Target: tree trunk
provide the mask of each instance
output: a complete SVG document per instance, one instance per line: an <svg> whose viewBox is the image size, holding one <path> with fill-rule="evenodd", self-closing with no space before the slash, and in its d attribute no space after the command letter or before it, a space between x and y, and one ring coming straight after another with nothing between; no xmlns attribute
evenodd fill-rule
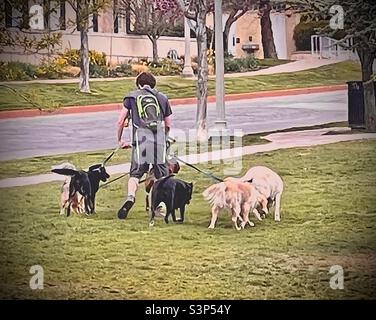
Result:
<svg viewBox="0 0 376 320"><path fill-rule="evenodd" d="M363 90L364 94L365 122L366 132L376 132L376 104L375 97L374 82L372 78L373 72L373 63L376 56L376 52L371 52L368 50L357 49L358 53L361 63L362 72Z"/></svg>
<svg viewBox="0 0 376 320"><path fill-rule="evenodd" d="M150 37L151 42L152 42L153 58L153 62L157 63L159 59L158 55L157 38L152 36L153 37Z"/></svg>
<svg viewBox="0 0 376 320"><path fill-rule="evenodd" d="M227 28L227 25L226 25L223 32L223 43L224 55L226 58L229 54L229 45L228 47L229 36L230 28Z"/></svg>
<svg viewBox="0 0 376 320"><path fill-rule="evenodd" d="M264 54L264 58L271 58L276 59L278 58L274 42L272 27L270 16L271 6L269 1L268 1L261 10L262 15L261 16L261 28L262 42Z"/></svg>
<svg viewBox="0 0 376 320"><path fill-rule="evenodd" d="M81 42L80 53L80 76L79 87L80 91L86 93L90 93L89 76L89 64L90 66L89 57L89 51L88 34L88 30L87 25L83 26L82 27L80 33Z"/></svg>
<svg viewBox="0 0 376 320"><path fill-rule="evenodd" d="M198 52L198 71L197 94L198 101L197 104L197 112L196 116L197 128L197 137L198 141L207 141L208 137L207 126L207 106L208 84L208 72L207 49L207 44L206 21L206 10L202 10L198 13L197 20L197 27L196 31ZM206 0L202 1L205 3L204 7L206 7Z"/></svg>

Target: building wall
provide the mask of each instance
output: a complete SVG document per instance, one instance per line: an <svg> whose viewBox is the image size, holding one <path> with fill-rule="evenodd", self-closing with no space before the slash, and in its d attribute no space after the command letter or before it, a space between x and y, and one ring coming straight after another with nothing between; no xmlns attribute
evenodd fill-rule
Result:
<svg viewBox="0 0 376 320"><path fill-rule="evenodd" d="M89 34L89 49L107 53L110 64L116 64L129 59L136 59L139 57L148 58L152 58L152 45L147 36L137 35L128 35L125 31L125 22L121 20L121 26L119 26L119 33L113 33L114 21L112 9L99 13L98 20L98 32L95 32L90 29ZM62 52L66 49L80 49L80 36L79 32L75 31L71 21L75 20L76 13L70 5L66 2L66 12L67 30L57 31L62 34L62 44L56 48L55 52ZM44 58L48 56L45 51L40 54L27 54L20 48L5 48L0 55L0 60L7 61L18 61L38 64ZM176 49L179 55L184 55L185 42L183 37L161 37L158 41L158 53L161 58L167 57L167 54L170 49ZM191 56L197 56L197 47L195 39L191 39ZM59 15L55 14L49 19L55 25L59 19ZM38 38L43 32L36 31L31 35ZM8 30L19 31L16 28ZM34 0L29 2L34 5Z"/></svg>
<svg viewBox="0 0 376 320"><path fill-rule="evenodd" d="M113 33L114 21L112 9L100 14L98 18L98 32L89 31L89 48L96 51L105 52L109 59L109 63L116 64L126 60L140 58L152 58L152 45L147 36L133 35L126 34L125 29L125 23L123 20L119 21L119 33ZM242 45L250 42L249 37L252 37L252 43L259 44L259 50L255 51L256 58L264 58L261 37L261 31L260 20L256 11L250 11L242 17L232 26L229 37L229 49L231 53L237 57L243 57L247 56L247 52L242 49ZM285 16L284 14L272 13L272 24L279 58L284 58L289 59L292 53L295 49L295 45L293 39L293 31L295 26L299 21L299 17L295 15ZM80 49L80 37L79 32L74 31L74 27L70 21L75 20L75 12L66 2L66 12L67 30L60 31L62 34L62 45L56 48L55 52L61 52L68 48ZM46 56L46 52L43 54L26 54L21 50L15 50L11 48L6 48L0 56L0 60L11 61L20 61L38 64ZM158 53L161 58L166 57L169 50L176 49L179 55L183 55L185 43L183 37L161 37L158 41ZM197 56L197 48L196 39L191 39L191 56ZM50 19L50 24L54 28L59 20L59 13L55 13ZM208 15L207 23L209 27L213 27L213 15ZM38 32L32 35L38 37ZM224 24L227 18L224 16ZM30 0L29 3L35 3ZM237 43L236 39L241 41ZM235 45L233 43L235 39Z"/></svg>
<svg viewBox="0 0 376 320"><path fill-rule="evenodd" d="M299 24L301 18L301 14L291 14L287 13L287 18L286 25L287 25L286 29L287 35L286 34L287 41L287 45L288 59L290 59L292 54L296 51L296 46L293 37L295 26Z"/></svg>
<svg viewBox="0 0 376 320"><path fill-rule="evenodd" d="M255 43L259 45L259 50L255 51L255 57L261 59L264 57L261 38L261 31L260 20L258 16L257 12L253 11L247 13L237 20L236 29L236 38L240 38L240 43L236 43L235 47L236 57L245 57L249 54L242 49L242 45L250 42L249 39L250 35L252 38L252 43Z"/></svg>
<svg viewBox="0 0 376 320"><path fill-rule="evenodd" d="M279 59L290 59L292 53L296 50L295 43L293 39L293 33L295 26L300 22L300 15L295 14L271 12L271 18L274 41ZM259 50L255 51L255 57L260 59L264 58L262 43L260 19L256 11L252 11L247 13L236 22L235 37L240 39L240 43L235 44L236 57L243 57L247 56L247 52L242 49L242 45L250 42L248 37L252 36L252 43L259 44ZM229 39L229 45L232 45L232 39Z"/></svg>

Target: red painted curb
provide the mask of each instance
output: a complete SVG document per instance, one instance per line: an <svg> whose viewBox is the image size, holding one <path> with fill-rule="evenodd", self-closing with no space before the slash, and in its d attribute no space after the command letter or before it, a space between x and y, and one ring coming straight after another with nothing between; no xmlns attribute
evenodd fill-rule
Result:
<svg viewBox="0 0 376 320"><path fill-rule="evenodd" d="M54 111L42 111L35 109L13 110L0 112L0 119L8 119L26 117L30 117L51 115L74 114L79 113L112 111L121 109L122 105L121 103L113 103L109 104L105 104L82 106L63 107ZM225 101L232 101L248 99L271 97L286 96L304 94L329 92L347 89L347 85L340 84L342 85L321 86L319 87L301 88L267 91L253 92L249 93L231 94L225 96ZM197 102L197 98L179 98L177 99L171 99L170 102L172 106L176 106L190 104L194 104ZM211 103L216 101L216 96L208 96L208 102Z"/></svg>

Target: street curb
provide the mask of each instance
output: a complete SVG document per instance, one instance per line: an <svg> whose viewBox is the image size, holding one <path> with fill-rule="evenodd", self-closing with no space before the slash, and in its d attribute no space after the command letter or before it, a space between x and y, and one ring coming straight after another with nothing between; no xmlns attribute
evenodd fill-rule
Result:
<svg viewBox="0 0 376 320"><path fill-rule="evenodd" d="M63 107L53 111L43 111L36 109L26 109L20 110L0 111L0 120L7 119L43 116L54 115L75 114L80 113L103 112L121 110L122 104L120 103L113 103L109 104L103 104L83 106L79 106ZM235 94L230 94L225 96L225 101L233 101L249 99L272 97L298 95L303 94L333 92L347 89L347 85L343 84L339 85L336 85L313 87L277 90ZM171 106L178 106L197 103L197 98L178 98L176 99L171 99L170 102ZM208 102L212 103L216 101L216 96L208 96Z"/></svg>

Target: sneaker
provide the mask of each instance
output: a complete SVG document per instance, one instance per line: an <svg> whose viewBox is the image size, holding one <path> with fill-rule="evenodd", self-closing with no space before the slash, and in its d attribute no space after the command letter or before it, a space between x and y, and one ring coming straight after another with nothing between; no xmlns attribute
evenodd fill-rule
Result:
<svg viewBox="0 0 376 320"><path fill-rule="evenodd" d="M126 219L130 209L131 209L135 202L135 197L133 196L128 196L127 200L125 202L118 212L118 218L121 219Z"/></svg>

